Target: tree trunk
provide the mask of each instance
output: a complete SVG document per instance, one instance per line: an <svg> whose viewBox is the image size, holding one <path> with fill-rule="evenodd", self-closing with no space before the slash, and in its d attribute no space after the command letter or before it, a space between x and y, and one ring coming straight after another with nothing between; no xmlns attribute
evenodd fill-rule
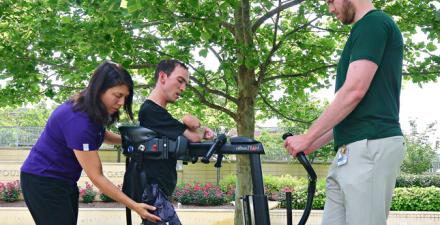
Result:
<svg viewBox="0 0 440 225"><path fill-rule="evenodd" d="M250 70L240 65L239 76L239 100L237 118L237 128L239 136L254 137L255 121L255 111L254 109L257 90L255 79L254 80L255 75L254 70ZM236 169L237 168L236 173L237 177L235 206L236 204L235 213L235 225L242 225L242 206L240 202L240 197L244 195L248 195L252 194L252 184L250 162L248 155L237 155Z"/></svg>
<svg viewBox="0 0 440 225"><path fill-rule="evenodd" d="M255 51L253 44L252 33L252 28L249 9L250 9L249 0L241 0L234 12L235 22L235 38L238 45L237 54L237 60L239 65L238 72L238 102L237 115L236 119L238 135L253 138L255 126L255 104L258 88L255 76L255 68L249 68L250 62L252 58L252 51ZM234 225L242 225L242 206L239 198L244 195L248 195L252 194L252 182L251 175L250 160L248 155L241 156L237 155L236 170L237 179L236 188L235 210Z"/></svg>

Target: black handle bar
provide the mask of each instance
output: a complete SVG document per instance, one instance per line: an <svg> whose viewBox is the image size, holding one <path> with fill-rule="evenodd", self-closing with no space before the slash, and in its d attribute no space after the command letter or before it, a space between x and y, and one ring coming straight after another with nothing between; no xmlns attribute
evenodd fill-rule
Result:
<svg viewBox="0 0 440 225"><path fill-rule="evenodd" d="M227 139L226 135L224 134L220 134L216 139L212 145L209 149L205 156L203 157L201 161L206 164L210 163L209 162L209 160L213 154L218 152L221 147L226 143Z"/></svg>
<svg viewBox="0 0 440 225"><path fill-rule="evenodd" d="M307 221L310 214L312 208L313 200L316 189L316 184L317 176L315 172L307 158L304 153L305 152L299 152L296 156L298 160L302 165L304 167L308 174L309 183L308 185L307 200L305 208L302 216L300 221L297 225L305 225ZM283 140L290 136L294 135L290 133L284 133L282 137ZM292 204L288 202L287 202L287 204Z"/></svg>

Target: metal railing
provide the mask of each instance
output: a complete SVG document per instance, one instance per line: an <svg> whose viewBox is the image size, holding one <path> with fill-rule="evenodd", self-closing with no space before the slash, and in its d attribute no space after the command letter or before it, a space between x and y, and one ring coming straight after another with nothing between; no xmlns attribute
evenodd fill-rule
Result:
<svg viewBox="0 0 440 225"><path fill-rule="evenodd" d="M434 174L435 173L440 174L440 161L434 161L432 164L432 168L428 170L428 173Z"/></svg>
<svg viewBox="0 0 440 225"><path fill-rule="evenodd" d="M23 147L30 147L34 145L43 131L45 127L31 127L9 126L0 126L0 147L14 147L18 148ZM277 149L271 149L268 145L265 150L266 154L262 156L262 160L272 160L291 161L292 158L286 151ZM432 167L427 173L440 173L440 160L433 161ZM277 132L282 131L286 129L280 128L273 127L269 128L257 128L256 133L264 131ZM103 144L100 149L113 149L112 145ZM215 130L218 132L221 130Z"/></svg>
<svg viewBox="0 0 440 225"><path fill-rule="evenodd" d="M0 147L20 147L33 146L36 142L44 128L45 127L20 127L0 126Z"/></svg>

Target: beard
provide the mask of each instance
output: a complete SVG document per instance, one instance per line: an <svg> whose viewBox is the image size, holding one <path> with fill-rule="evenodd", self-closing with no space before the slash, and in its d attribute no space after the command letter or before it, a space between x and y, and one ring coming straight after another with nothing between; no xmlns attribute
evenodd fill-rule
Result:
<svg viewBox="0 0 440 225"><path fill-rule="evenodd" d="M341 14L341 21L344 25L351 24L353 23L356 11L354 6L352 2L349 0L344 0L342 7Z"/></svg>

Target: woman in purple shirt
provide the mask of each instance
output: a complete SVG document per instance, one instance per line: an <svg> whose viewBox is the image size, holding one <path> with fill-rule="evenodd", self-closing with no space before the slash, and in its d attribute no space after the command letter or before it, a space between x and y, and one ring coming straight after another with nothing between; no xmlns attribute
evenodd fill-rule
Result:
<svg viewBox="0 0 440 225"><path fill-rule="evenodd" d="M115 200L122 203L136 212L143 218L155 222L161 219L146 211L156 209L148 204L134 202L103 175L101 162L97 151L103 142L111 144L121 144L121 136L105 130L105 126L110 125L119 119L119 110L122 106L132 120L133 114L131 109L133 94L133 82L129 73L118 64L106 61L97 68L92 77L87 88L74 96L69 100L55 109L48 120L44 130L25 161L21 169L21 182L24 199L37 225L73 225L77 224L79 194L77 183L83 169L92 182L105 194Z"/></svg>

